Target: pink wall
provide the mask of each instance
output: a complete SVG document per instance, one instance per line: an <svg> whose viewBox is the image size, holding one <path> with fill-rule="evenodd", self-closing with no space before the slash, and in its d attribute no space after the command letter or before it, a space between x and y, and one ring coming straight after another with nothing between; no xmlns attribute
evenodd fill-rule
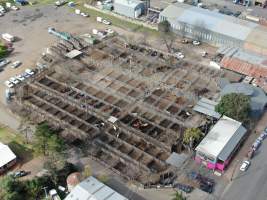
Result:
<svg viewBox="0 0 267 200"><path fill-rule="evenodd" d="M226 160L228 161L224 161L226 162L222 164L220 163L213 163L208 161L204 161L204 162L208 162L207 163L206 167L209 169L217 169L221 171L224 171L225 168L229 162L229 160ZM200 157L196 156L195 157L195 161L199 164L203 164L203 161Z"/></svg>

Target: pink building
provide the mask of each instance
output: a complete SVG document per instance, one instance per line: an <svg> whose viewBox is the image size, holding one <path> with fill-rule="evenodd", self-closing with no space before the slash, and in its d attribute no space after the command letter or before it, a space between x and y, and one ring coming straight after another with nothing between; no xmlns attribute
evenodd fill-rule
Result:
<svg viewBox="0 0 267 200"><path fill-rule="evenodd" d="M244 137L247 131L242 125L242 123L225 116L223 116L214 126L201 142L196 148L196 152L195 161L198 163L204 164L208 169L224 171L231 159L234 153L238 148Z"/></svg>

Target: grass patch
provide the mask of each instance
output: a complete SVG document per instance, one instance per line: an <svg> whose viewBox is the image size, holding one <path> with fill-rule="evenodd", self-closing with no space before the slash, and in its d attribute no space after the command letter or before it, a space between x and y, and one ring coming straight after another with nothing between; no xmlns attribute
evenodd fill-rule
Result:
<svg viewBox="0 0 267 200"><path fill-rule="evenodd" d="M33 148L31 144L26 144L26 141L24 137L18 133L16 133L10 129L6 127L0 127L0 142L1 142L8 145L11 149L19 158L23 160L23 162L26 162L32 159L33 157Z"/></svg>

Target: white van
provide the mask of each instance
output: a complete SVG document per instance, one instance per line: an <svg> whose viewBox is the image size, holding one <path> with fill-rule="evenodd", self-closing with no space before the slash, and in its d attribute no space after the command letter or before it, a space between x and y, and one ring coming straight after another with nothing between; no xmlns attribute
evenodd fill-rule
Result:
<svg viewBox="0 0 267 200"><path fill-rule="evenodd" d="M3 33L5 34L2 34L2 38L9 42L14 42L15 41L15 37L7 33Z"/></svg>

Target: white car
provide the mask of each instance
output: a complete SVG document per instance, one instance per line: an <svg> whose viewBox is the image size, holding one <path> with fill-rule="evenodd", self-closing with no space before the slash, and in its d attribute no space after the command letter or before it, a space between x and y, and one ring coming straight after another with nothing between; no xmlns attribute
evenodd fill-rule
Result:
<svg viewBox="0 0 267 200"><path fill-rule="evenodd" d="M83 13L82 11L81 16L86 17L90 16L89 15L85 13Z"/></svg>
<svg viewBox="0 0 267 200"><path fill-rule="evenodd" d="M17 75L16 78L21 81L25 80L25 77L21 75Z"/></svg>
<svg viewBox="0 0 267 200"><path fill-rule="evenodd" d="M6 59L0 59L0 67L4 67L6 65L10 63L10 61Z"/></svg>
<svg viewBox="0 0 267 200"><path fill-rule="evenodd" d="M113 30L109 28L109 29L104 30L109 34L113 34L115 32Z"/></svg>
<svg viewBox="0 0 267 200"><path fill-rule="evenodd" d="M252 82L253 78L254 77L249 76L246 76L243 80L242 82L244 83L248 83L248 84Z"/></svg>
<svg viewBox="0 0 267 200"><path fill-rule="evenodd" d="M183 59L185 57L181 52L177 52L176 54L175 52L175 56L179 59Z"/></svg>
<svg viewBox="0 0 267 200"><path fill-rule="evenodd" d="M31 76L32 75L27 74L29 73L24 72L23 74L22 72L22 76L25 78L27 78Z"/></svg>
<svg viewBox="0 0 267 200"><path fill-rule="evenodd" d="M110 22L106 20L102 20L102 23L106 25L111 25L111 22Z"/></svg>
<svg viewBox="0 0 267 200"><path fill-rule="evenodd" d="M16 85L17 84L20 82L17 78L13 77L12 77L8 80L11 82Z"/></svg>
<svg viewBox="0 0 267 200"><path fill-rule="evenodd" d="M16 68L22 64L22 62L20 61L16 61L11 64L11 68Z"/></svg>
<svg viewBox="0 0 267 200"><path fill-rule="evenodd" d="M11 10L17 11L18 9L19 11L19 8L13 5L12 7L11 5Z"/></svg>
<svg viewBox="0 0 267 200"><path fill-rule="evenodd" d="M200 45L200 41L195 40L191 43L196 46Z"/></svg>
<svg viewBox="0 0 267 200"><path fill-rule="evenodd" d="M250 164L250 161L247 160L243 161L243 162L240 168L240 171L246 171L248 168Z"/></svg>
<svg viewBox="0 0 267 200"><path fill-rule="evenodd" d="M34 71L30 69L26 69L25 72L31 76L32 75L34 75Z"/></svg>
<svg viewBox="0 0 267 200"><path fill-rule="evenodd" d="M9 81L5 81L5 85L9 88L15 87L14 86L14 84Z"/></svg>
<svg viewBox="0 0 267 200"><path fill-rule="evenodd" d="M250 83L255 87L258 87L257 83L257 79L252 79L254 80Z"/></svg>

